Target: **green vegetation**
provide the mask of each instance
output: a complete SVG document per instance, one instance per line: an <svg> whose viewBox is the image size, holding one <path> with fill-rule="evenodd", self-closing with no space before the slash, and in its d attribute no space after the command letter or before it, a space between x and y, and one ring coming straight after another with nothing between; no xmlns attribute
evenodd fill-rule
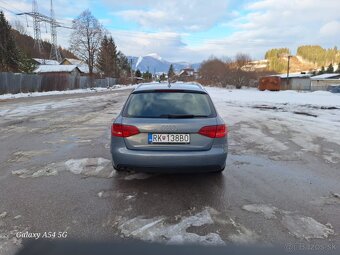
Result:
<svg viewBox="0 0 340 255"><path fill-rule="evenodd" d="M6 71L4 72L13 71L18 71L19 67L19 58L20 60L19 52L16 46L15 41L12 34L11 33L11 27L5 17L2 11L0 11L0 66L0 71Z"/></svg>
<svg viewBox="0 0 340 255"><path fill-rule="evenodd" d="M266 52L265 57L265 59L269 60L269 65L268 67L270 71L281 72L287 70L287 61L282 58L291 54L289 49L287 48L279 48L277 49L272 49Z"/></svg>
<svg viewBox="0 0 340 255"><path fill-rule="evenodd" d="M318 66L327 66L331 63L336 63L340 62L340 52L336 47L328 49L325 49L320 46L316 45L304 45L306 46L302 46L298 47L297 51L297 55L298 55L311 62L317 65Z"/></svg>
<svg viewBox="0 0 340 255"><path fill-rule="evenodd" d="M172 64L171 64L168 71L168 78L170 79L174 77L175 75L174 68Z"/></svg>
<svg viewBox="0 0 340 255"><path fill-rule="evenodd" d="M334 68L332 64L332 62L328 67L326 71L328 73L333 73L334 72Z"/></svg>

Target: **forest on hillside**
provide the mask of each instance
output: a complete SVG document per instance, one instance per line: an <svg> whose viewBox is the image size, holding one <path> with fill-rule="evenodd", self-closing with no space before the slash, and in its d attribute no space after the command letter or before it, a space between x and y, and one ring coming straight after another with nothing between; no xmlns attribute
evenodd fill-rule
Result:
<svg viewBox="0 0 340 255"><path fill-rule="evenodd" d="M293 56L291 69L294 71L308 70L325 69L325 67L329 67L331 65L339 65L340 61L340 52L336 47L327 49L317 45L304 45L298 47L296 52L296 56L300 57L304 60L302 64L297 57ZM268 69L279 73L286 72L288 63L287 56L292 55L288 48L277 48L269 50L265 53L265 59L269 61Z"/></svg>
<svg viewBox="0 0 340 255"><path fill-rule="evenodd" d="M29 58L35 58L48 59L50 58L51 44L47 41L43 41L42 44L43 48L41 52L40 53L36 47L34 47L34 38L28 35L20 33L20 32L12 28L11 32L15 40L16 46ZM77 57L68 50L60 47L59 48L62 58L72 58L77 59Z"/></svg>
<svg viewBox="0 0 340 255"><path fill-rule="evenodd" d="M302 57L306 60L313 63L320 67L323 66L327 66L332 63L332 64L336 64L340 62L340 50L337 49L337 47L332 48L328 49L325 49L320 46L316 45L306 45L298 47L297 51L297 55L298 55Z"/></svg>
<svg viewBox="0 0 340 255"><path fill-rule="evenodd" d="M272 71L278 72L282 72L285 70L287 70L287 61L283 59L291 54L289 49L287 48L277 48L279 49L274 49L268 50L265 54L265 59L268 60L269 60L269 64L268 69Z"/></svg>

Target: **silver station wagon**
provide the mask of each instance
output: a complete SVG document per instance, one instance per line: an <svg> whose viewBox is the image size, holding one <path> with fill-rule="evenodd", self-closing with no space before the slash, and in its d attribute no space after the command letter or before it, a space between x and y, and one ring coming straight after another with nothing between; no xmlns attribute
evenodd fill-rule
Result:
<svg viewBox="0 0 340 255"><path fill-rule="evenodd" d="M165 172L169 173L188 172L220 172L224 170L228 151L227 128L222 118L218 115L210 97L202 86L195 84L143 84L134 89L128 98L119 116L114 120L111 130L111 150L113 166L116 170L130 170L148 172Z"/></svg>

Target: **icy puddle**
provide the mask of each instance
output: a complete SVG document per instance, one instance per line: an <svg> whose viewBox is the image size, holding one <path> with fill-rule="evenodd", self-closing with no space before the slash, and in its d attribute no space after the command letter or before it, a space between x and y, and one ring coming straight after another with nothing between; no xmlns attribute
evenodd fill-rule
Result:
<svg viewBox="0 0 340 255"><path fill-rule="evenodd" d="M245 205L241 208L244 210L250 212L263 214L266 219L272 219L281 218L281 224L288 230L290 234L298 238L307 240L312 239L323 239L327 238L331 235L334 235L335 233L331 224L323 224L310 217L300 215L287 211L281 210L275 207L267 205L262 205L252 204L250 205Z"/></svg>
<svg viewBox="0 0 340 255"><path fill-rule="evenodd" d="M111 160L99 157L100 158L93 158L71 159L61 162L51 163L40 168L21 169L12 171L12 175L15 175L21 178L34 178L48 176L55 176L64 171L68 171L74 174L78 175L82 175L88 177L111 178L115 176L116 172L112 167ZM127 172L120 176L125 180L129 181L134 180L143 180L151 177L156 175L141 173L133 173Z"/></svg>
<svg viewBox="0 0 340 255"><path fill-rule="evenodd" d="M25 162L30 160L35 157L39 157L44 155L49 154L52 152L48 150L37 150L35 151L18 151L12 154L10 160L9 158L8 162Z"/></svg>
<svg viewBox="0 0 340 255"><path fill-rule="evenodd" d="M331 192L329 196L325 197L322 197L318 199L311 201L311 203L319 206L330 205L340 205L340 194L338 193Z"/></svg>
<svg viewBox="0 0 340 255"><path fill-rule="evenodd" d="M64 162L54 163L49 164L39 169L35 168L12 171L12 174L20 177L21 178L34 178L46 176L54 176L59 174L57 173L64 171L68 171L74 174L87 176L92 177L109 178L113 177L115 172L112 168L110 160L102 158L84 158L82 159L71 159Z"/></svg>

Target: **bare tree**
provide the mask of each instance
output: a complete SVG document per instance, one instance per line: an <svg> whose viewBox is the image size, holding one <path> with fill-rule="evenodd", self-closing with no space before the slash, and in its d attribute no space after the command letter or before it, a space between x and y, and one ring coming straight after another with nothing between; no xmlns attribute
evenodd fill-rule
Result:
<svg viewBox="0 0 340 255"><path fill-rule="evenodd" d="M249 59L246 54L241 54L233 61L226 59L224 61L217 58L212 58L202 63L199 73L200 77L199 81L205 85L211 85L224 87L228 85L232 85L237 88L241 88L243 86L249 86L252 80L256 79L256 75L252 72L244 72L241 68Z"/></svg>
<svg viewBox="0 0 340 255"><path fill-rule="evenodd" d="M205 85L212 85L223 86L227 85L227 76L229 72L228 67L225 62L222 61L216 58L211 58L208 60L203 62L199 70L200 82Z"/></svg>
<svg viewBox="0 0 340 255"><path fill-rule="evenodd" d="M70 42L70 49L73 53L77 55L88 64L90 76L93 74L93 70L100 45L104 33L104 29L98 20L93 16L89 10L85 10L75 19L73 21L73 26L72 24L73 31L71 35Z"/></svg>
<svg viewBox="0 0 340 255"><path fill-rule="evenodd" d="M14 23L14 29L16 29L19 33L23 35L27 35L27 30L25 26L18 20L15 20Z"/></svg>
<svg viewBox="0 0 340 255"><path fill-rule="evenodd" d="M241 68L248 63L251 62L251 57L247 54L241 53L237 53L235 57L235 62L236 68L240 69Z"/></svg>

